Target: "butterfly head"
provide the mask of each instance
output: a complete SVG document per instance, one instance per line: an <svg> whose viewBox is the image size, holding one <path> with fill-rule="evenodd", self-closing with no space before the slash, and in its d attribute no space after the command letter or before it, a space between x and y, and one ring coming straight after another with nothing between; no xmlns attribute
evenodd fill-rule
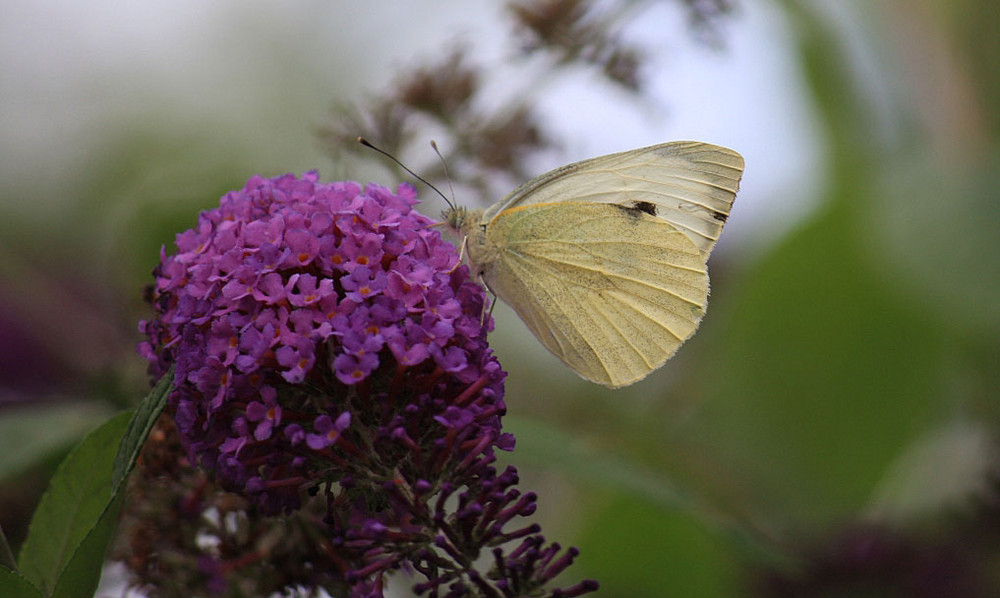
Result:
<svg viewBox="0 0 1000 598"><path fill-rule="evenodd" d="M465 228L469 226L470 220L468 210L462 206L451 206L442 211L441 217L443 222L451 229L455 232L465 234Z"/></svg>

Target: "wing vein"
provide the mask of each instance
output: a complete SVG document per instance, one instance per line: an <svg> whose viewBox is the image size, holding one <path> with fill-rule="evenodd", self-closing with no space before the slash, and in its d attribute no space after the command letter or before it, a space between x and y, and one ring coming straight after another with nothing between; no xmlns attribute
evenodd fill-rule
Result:
<svg viewBox="0 0 1000 598"><path fill-rule="evenodd" d="M694 306L701 307L700 304L682 296L667 288L661 287L639 279L624 276L608 272L598 267L593 267L575 264L571 264L574 268L578 268L585 271L596 273L609 279L616 279L630 282L658 291L662 292L674 297L679 300ZM550 271L549 274L564 284L576 286L582 286L575 281L557 272ZM532 255L531 259L543 260L552 264L567 264L567 262L561 261L542 255ZM524 256L516 252L510 252L510 255L515 255L522 260L527 261ZM615 287L630 294L634 294L619 287ZM600 289L588 289L594 291Z"/></svg>

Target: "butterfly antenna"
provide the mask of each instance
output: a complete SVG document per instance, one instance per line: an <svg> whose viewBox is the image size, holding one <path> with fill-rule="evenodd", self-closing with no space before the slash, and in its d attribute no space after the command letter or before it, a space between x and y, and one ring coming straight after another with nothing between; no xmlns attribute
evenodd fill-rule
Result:
<svg viewBox="0 0 1000 598"><path fill-rule="evenodd" d="M440 196L449 206L454 207L454 204L434 185L410 169L397 158L386 151L373 145L363 137L359 136L357 140L360 144L373 150L387 157L417 179L429 187Z"/></svg>
<svg viewBox="0 0 1000 598"><path fill-rule="evenodd" d="M435 141L432 139L430 142L431 147L439 158L441 162L450 191L452 197L452 201L446 201L450 207L454 208L456 204L454 203L455 194L454 190L448 169L446 160L441 153Z"/></svg>

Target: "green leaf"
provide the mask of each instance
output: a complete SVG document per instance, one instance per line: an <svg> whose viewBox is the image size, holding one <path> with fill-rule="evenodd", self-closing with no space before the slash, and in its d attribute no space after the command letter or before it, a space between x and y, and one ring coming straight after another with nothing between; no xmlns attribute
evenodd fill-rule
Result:
<svg viewBox="0 0 1000 598"><path fill-rule="evenodd" d="M34 515L18 561L21 572L47 595L53 590L62 573L84 539L98 523L112 499L112 463L128 424L131 413L122 413L89 434L70 453L58 468Z"/></svg>
<svg viewBox="0 0 1000 598"><path fill-rule="evenodd" d="M0 596L7 598L42 598L42 593L27 579L17 572L0 566Z"/></svg>
<svg viewBox="0 0 1000 598"><path fill-rule="evenodd" d="M113 487L116 494L132 469L147 438L165 406L172 387L173 377L173 369L164 375L137 408L120 445L114 461L113 474Z"/></svg>
<svg viewBox="0 0 1000 598"><path fill-rule="evenodd" d="M119 492L95 525L81 542L59 577L52 595L55 598L92 598L100 581L106 550L117 524L117 520L123 501L124 493Z"/></svg>
<svg viewBox="0 0 1000 598"><path fill-rule="evenodd" d="M58 469L33 518L20 558L21 570L47 594L61 597L91 596L99 582L105 552L114 530L123 495L121 490L149 433L163 409L172 384L172 373L168 373L158 383L133 414L123 413L86 437L67 457Z"/></svg>
<svg viewBox="0 0 1000 598"><path fill-rule="evenodd" d="M0 480L9 480L34 464L67 449L75 443L87 432L108 419L112 413L106 405L96 402L73 401L67 404L51 404L28 407L5 412L0 421Z"/></svg>

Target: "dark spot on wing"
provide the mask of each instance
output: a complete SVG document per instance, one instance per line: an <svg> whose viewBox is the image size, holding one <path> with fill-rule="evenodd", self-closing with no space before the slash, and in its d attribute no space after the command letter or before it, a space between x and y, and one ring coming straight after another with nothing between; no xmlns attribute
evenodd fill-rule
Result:
<svg viewBox="0 0 1000 598"><path fill-rule="evenodd" d="M715 219L720 221L724 223L728 220L728 215L724 213L716 211L712 211L714 212L712 214Z"/></svg>
<svg viewBox="0 0 1000 598"><path fill-rule="evenodd" d="M640 219L643 213L645 214L656 216L656 207L653 203L642 201L634 201L627 204L610 204L623 211L631 218L636 219Z"/></svg>
<svg viewBox="0 0 1000 598"><path fill-rule="evenodd" d="M612 206L622 211L632 220L636 222L641 220L644 211L632 205L614 204L609 204Z"/></svg>
<svg viewBox="0 0 1000 598"><path fill-rule="evenodd" d="M632 207L633 209L641 211L653 216L657 215L656 207L654 203L643 201L634 201Z"/></svg>

